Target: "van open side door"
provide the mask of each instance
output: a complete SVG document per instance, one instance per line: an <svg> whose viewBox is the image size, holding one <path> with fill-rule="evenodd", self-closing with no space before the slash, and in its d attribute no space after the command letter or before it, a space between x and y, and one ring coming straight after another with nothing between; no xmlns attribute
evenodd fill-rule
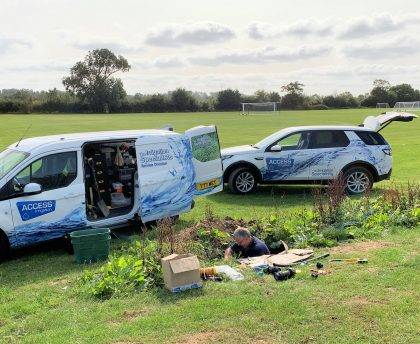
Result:
<svg viewBox="0 0 420 344"><path fill-rule="evenodd" d="M408 122L412 121L413 119L418 117L417 115L409 113L403 112L386 112L378 116L369 116L366 118L361 126L371 129L377 132L383 129L393 121Z"/></svg>
<svg viewBox="0 0 420 344"><path fill-rule="evenodd" d="M195 172L195 195L209 195L223 190L223 170L220 152L220 145L216 126L200 126L189 129L184 133L190 142Z"/></svg>

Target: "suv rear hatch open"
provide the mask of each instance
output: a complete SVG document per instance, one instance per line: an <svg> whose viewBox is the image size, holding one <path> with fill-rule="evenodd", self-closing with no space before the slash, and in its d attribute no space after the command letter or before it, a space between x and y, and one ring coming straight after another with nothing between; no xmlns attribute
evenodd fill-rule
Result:
<svg viewBox="0 0 420 344"><path fill-rule="evenodd" d="M403 112L386 112L378 116L369 116L365 118L364 122L360 126L368 128L374 131L378 132L383 129L393 121L408 122L412 121L413 119L418 117L417 115L409 113Z"/></svg>

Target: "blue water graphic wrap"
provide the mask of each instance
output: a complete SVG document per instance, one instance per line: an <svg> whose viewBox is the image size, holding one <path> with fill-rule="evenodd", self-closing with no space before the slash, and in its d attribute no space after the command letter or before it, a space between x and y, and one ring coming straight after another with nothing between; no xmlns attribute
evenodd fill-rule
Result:
<svg viewBox="0 0 420 344"><path fill-rule="evenodd" d="M61 237L72 231L84 228L87 222L84 207L82 206L75 209L63 218L53 221L41 221L29 224L24 224L16 227L9 235L9 239L11 247L21 247L44 241Z"/></svg>
<svg viewBox="0 0 420 344"><path fill-rule="evenodd" d="M321 151L314 150L311 155L309 150L305 151L310 153L302 158L298 157L303 151L293 151L281 158L269 157L266 160L266 167L262 168L261 172L264 180L281 180L290 178L299 175L309 174L308 168L320 173L316 176L330 177L334 177L338 174L337 165L343 167L348 163L356 161L365 161L372 165L377 169L379 174L383 174L389 171L383 171L385 163L385 159L381 151L384 146L368 146L359 140L351 140L348 146L327 151L323 150Z"/></svg>
<svg viewBox="0 0 420 344"><path fill-rule="evenodd" d="M141 198L140 202L141 206L141 214L142 220L146 222L170 216L178 215L180 213L190 210L191 204L193 199L195 188L195 171L192 160L192 154L190 144L188 139L179 137L173 137L168 139L168 143L171 150L178 165L172 168L167 171L167 178L159 183L153 184L153 187L140 190Z"/></svg>

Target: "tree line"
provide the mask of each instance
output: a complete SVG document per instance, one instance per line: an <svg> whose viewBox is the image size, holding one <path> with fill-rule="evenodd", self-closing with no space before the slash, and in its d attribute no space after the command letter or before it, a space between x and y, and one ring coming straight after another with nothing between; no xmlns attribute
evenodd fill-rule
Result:
<svg viewBox="0 0 420 344"><path fill-rule="evenodd" d="M181 88L165 93L128 95L125 90L121 79L114 77L116 73L128 72L131 68L128 62L124 57L116 55L108 49L97 49L89 52L83 61L77 62L70 70L70 75L63 78L64 91L55 89L44 91L35 91L27 89L6 89L0 90L0 113L105 113L178 112L221 111L240 111L242 102L276 102L279 109L315 109L373 107L378 103L388 103L391 108L397 101L415 101L420 100L420 91L405 83L397 85L391 85L387 80L374 80L372 90L366 94L355 96L348 92L324 96L315 94L311 95L304 94L304 85L296 80L280 87L279 92L260 90L251 95L242 94L236 89L226 89L214 93L194 92Z"/></svg>

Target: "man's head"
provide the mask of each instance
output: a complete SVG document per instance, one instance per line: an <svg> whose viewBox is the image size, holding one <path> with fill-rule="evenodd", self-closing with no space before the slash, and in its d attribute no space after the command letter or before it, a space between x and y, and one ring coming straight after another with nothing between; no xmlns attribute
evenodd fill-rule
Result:
<svg viewBox="0 0 420 344"><path fill-rule="evenodd" d="M239 245L244 248L248 247L251 243L252 241L252 237L250 232L247 228L241 227L238 226L234 232L233 235L235 242Z"/></svg>

